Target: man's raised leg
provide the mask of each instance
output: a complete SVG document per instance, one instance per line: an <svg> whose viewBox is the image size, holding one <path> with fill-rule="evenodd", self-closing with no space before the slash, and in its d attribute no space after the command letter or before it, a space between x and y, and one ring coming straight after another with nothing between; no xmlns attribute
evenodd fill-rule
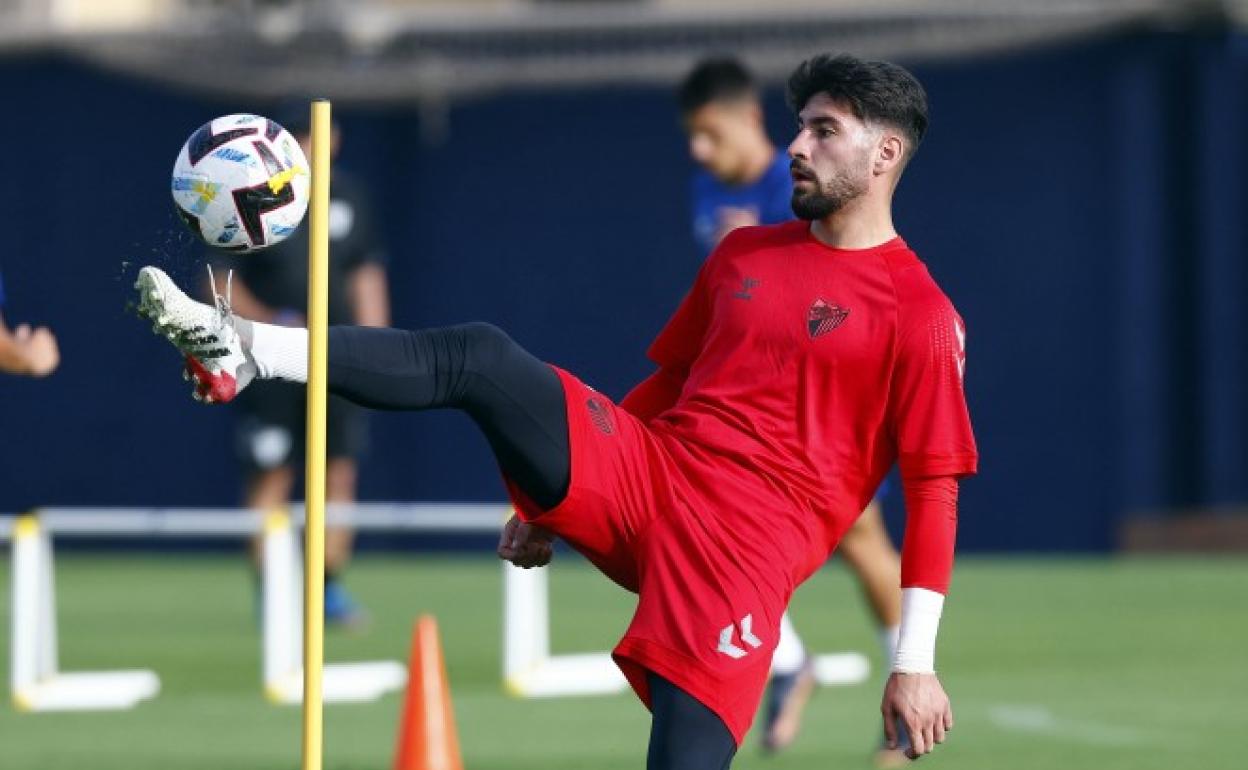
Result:
<svg viewBox="0 0 1248 770"><path fill-rule="evenodd" d="M554 508L567 495L571 468L567 410L563 385L554 370L531 355L494 326L478 323L409 332L387 328L333 327L329 330L329 390L366 407L393 410L456 408L468 414L484 432L503 469L533 502L545 509ZM187 366L201 400L228 400L256 377L306 382L307 331L250 322L230 315L227 302L215 309L189 299L161 272L147 267L140 274L141 310L187 357ZM649 677L653 719L647 770L726 770L737 750L733 736L720 716L668 681L653 674Z"/></svg>
<svg viewBox="0 0 1248 770"><path fill-rule="evenodd" d="M563 386L554 370L528 353L498 328L481 322L419 331L358 327L332 327L329 331L329 390L366 407L395 410L457 408L467 413L483 431L505 473L540 507L551 509L565 497L570 479L570 452ZM140 292L139 312L153 321L155 331L167 337L186 357L187 376L195 381L195 397L207 402L229 401L256 377L307 382L308 331L247 321L230 314L228 299L217 298L216 308L190 299L160 269L145 267L136 285Z"/></svg>

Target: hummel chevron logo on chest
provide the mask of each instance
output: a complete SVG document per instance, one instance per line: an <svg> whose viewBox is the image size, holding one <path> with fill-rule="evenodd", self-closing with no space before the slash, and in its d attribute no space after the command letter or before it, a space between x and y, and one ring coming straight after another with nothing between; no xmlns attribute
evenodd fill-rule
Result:
<svg viewBox="0 0 1248 770"><path fill-rule="evenodd" d="M751 290L761 285L761 281L750 277L746 277L742 279L742 289L732 295L735 299L750 300L754 297L750 293Z"/></svg>

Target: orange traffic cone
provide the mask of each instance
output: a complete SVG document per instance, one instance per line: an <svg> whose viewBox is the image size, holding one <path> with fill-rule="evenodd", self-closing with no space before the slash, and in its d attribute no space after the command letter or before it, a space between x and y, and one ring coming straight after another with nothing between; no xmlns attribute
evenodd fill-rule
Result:
<svg viewBox="0 0 1248 770"><path fill-rule="evenodd" d="M394 770L463 770L450 693L436 621L431 615L423 615L416 621L411 651L408 682L404 707L399 728L399 735Z"/></svg>

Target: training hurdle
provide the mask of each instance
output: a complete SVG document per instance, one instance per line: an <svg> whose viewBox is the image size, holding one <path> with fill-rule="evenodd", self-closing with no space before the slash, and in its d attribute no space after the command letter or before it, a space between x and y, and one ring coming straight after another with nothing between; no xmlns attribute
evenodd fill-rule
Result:
<svg viewBox="0 0 1248 770"><path fill-rule="evenodd" d="M218 539L237 540L261 534L266 557L262 576L263 610L261 621L262 691L271 702L295 704L302 701L302 560L295 531L302 523L301 511L262 513L235 509L170 509L46 508L21 517L0 517L0 538L13 540L10 634L10 687L15 707L23 711L125 709L157 694L160 678L151 670L65 674L58 670L53 539L68 538ZM329 513L329 523L367 530L432 532L498 531L502 506L414 505L362 505ZM371 701L404 685L407 671L399 661L332 663L323 667L325 702Z"/></svg>
<svg viewBox="0 0 1248 770"><path fill-rule="evenodd" d="M233 509L199 508L120 509L116 508L47 508L25 517L0 517L0 540L13 539L10 686L15 705L23 711L129 708L159 692L159 678L149 670L63 674L57 667L57 636L53 546L55 538L111 538L240 540L261 534L265 556L262 584L264 610L261 621L262 693L272 703L295 704L302 700L302 561L298 538L304 515L299 505L287 511L261 512ZM502 563L503 598L502 685L505 692L519 698L544 698L616 693L628 686L606 651L551 653L550 644L549 578L551 568L526 570ZM351 506L331 506L326 515L330 526L352 526L358 531L459 534L496 534L511 510L500 504L408 503L362 503ZM404 685L407 671L399 661L332 662L324 667L325 702L371 701ZM871 672L867 657L858 652L821 654L815 657L815 676L824 687L865 682Z"/></svg>
<svg viewBox="0 0 1248 770"><path fill-rule="evenodd" d="M263 558L262 674L265 696L273 703L300 704L303 698L303 560L292 516L284 511L275 511L264 516ZM388 692L400 689L406 682L406 668L397 661L388 660L352 663L326 663L322 669L322 701L327 702L366 702L375 700Z"/></svg>
<svg viewBox="0 0 1248 770"><path fill-rule="evenodd" d="M504 562L502 567L504 590L504 629L503 674L505 691L514 697L533 698L607 694L627 689L627 682L607 652L550 654L550 637L548 568L523 569Z"/></svg>
<svg viewBox="0 0 1248 770"><path fill-rule="evenodd" d="M69 673L59 671L55 601L55 591L51 536L36 516L21 516L8 527L12 541L12 560L10 662L11 691L14 708L19 711L108 710L128 709L159 692L159 679L151 670L133 670Z"/></svg>

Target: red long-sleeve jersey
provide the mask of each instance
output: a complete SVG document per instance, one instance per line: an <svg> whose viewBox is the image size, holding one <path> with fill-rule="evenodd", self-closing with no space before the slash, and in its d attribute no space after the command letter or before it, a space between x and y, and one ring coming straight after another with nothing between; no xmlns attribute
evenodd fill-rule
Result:
<svg viewBox="0 0 1248 770"><path fill-rule="evenodd" d="M698 450L685 459L706 472L690 474L704 499L722 501L725 510L746 509L732 521L788 554L801 553L798 581L818 567L868 502L891 464L899 462L907 506L907 531L903 549L903 584L946 592L951 572L956 521L957 477L976 472L977 453L963 390L965 324L917 257L900 238L867 250L832 249L813 238L805 221L769 227L743 228L729 236L703 267L692 289L648 352L660 369L626 397L620 406Z"/></svg>

